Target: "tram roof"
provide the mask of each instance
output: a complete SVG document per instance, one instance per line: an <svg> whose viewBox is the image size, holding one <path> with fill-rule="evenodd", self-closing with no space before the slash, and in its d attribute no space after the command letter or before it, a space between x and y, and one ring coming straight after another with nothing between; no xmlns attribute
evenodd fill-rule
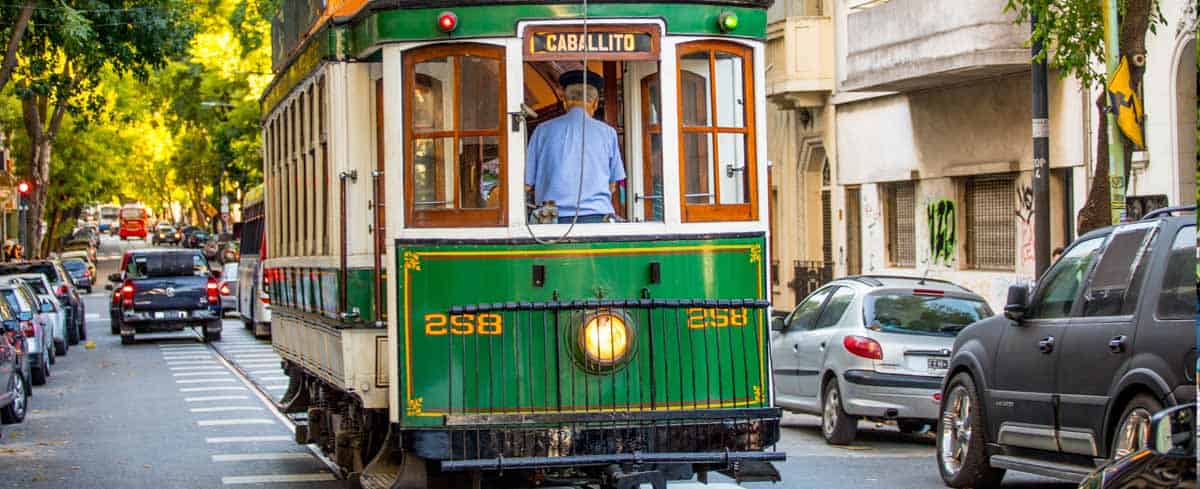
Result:
<svg viewBox="0 0 1200 489"><path fill-rule="evenodd" d="M547 0L452 0L448 1L438 0L376 0L369 3L363 10L376 10L400 8L420 8L427 7L450 8L457 6L487 6L510 5L562 4L583 3L579 1ZM706 4L762 8L769 8L775 0L657 0L652 3ZM634 3L641 4L648 3L644 0L589 0L590 4Z"/></svg>

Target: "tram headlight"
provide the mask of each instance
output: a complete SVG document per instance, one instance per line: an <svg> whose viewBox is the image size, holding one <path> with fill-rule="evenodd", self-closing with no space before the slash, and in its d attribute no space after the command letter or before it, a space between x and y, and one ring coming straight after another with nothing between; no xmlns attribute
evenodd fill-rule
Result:
<svg viewBox="0 0 1200 489"><path fill-rule="evenodd" d="M581 345L588 362L601 367L609 367L623 360L629 349L632 338L632 332L624 317L612 312L601 312L587 317L581 329Z"/></svg>

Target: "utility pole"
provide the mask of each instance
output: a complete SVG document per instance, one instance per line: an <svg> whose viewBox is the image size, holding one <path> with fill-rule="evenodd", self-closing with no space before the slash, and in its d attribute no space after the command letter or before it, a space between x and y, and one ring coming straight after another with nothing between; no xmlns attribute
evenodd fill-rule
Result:
<svg viewBox="0 0 1200 489"><path fill-rule="evenodd" d="M1031 46L1032 61L1031 74L1032 90L1033 193L1033 205L1035 264L1035 277L1040 277L1050 265L1050 207L1049 184L1049 125L1048 121L1047 54L1043 52L1043 42L1037 39ZM1038 20L1035 12L1031 17L1031 32L1036 31Z"/></svg>
<svg viewBox="0 0 1200 489"><path fill-rule="evenodd" d="M1117 224L1123 221L1126 215L1125 209L1124 150L1120 131L1118 130L1114 107L1110 105L1106 116L1107 126L1109 169L1109 180L1111 219L1112 224ZM1117 70L1120 61L1118 17L1118 0L1105 0L1103 15L1106 65L1109 78Z"/></svg>

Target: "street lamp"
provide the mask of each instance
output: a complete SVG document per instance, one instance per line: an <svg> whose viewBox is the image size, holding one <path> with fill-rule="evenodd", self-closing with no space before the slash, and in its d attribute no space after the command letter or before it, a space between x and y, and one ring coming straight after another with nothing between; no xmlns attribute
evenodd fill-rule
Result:
<svg viewBox="0 0 1200 489"><path fill-rule="evenodd" d="M17 190L19 195L18 208L20 224L19 234L20 233L19 239L22 249L28 253L29 248L28 238L29 240L28 223L28 207L27 198L31 190L31 185L28 181L22 180L17 184Z"/></svg>

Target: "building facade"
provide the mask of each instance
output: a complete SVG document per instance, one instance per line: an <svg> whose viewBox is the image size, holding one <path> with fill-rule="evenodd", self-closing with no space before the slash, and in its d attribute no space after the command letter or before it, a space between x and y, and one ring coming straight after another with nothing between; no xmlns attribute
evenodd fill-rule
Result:
<svg viewBox="0 0 1200 489"><path fill-rule="evenodd" d="M778 101L772 127L772 196L775 254L780 264L775 307L790 307L807 287L784 288L806 270L787 261L817 260L833 276L866 273L928 276L952 280L986 297L995 309L1002 307L1008 285L1034 279L1034 238L1032 212L1031 91L1027 24L1015 24L1004 0L838 0L827 6L834 45L831 67L836 81L810 116ZM1169 25L1148 37L1144 85L1146 150L1134 155L1128 191L1130 212L1136 216L1163 205L1195 204L1195 10L1184 0L1164 0L1161 4ZM1094 103L1100 92L1052 72L1049 85L1050 135L1051 249L1066 245L1075 235L1075 217L1085 202L1096 160L1097 114ZM787 54L780 59L826 59L819 54ZM810 45L795 43L786 48L811 51ZM794 99L815 104L802 97L772 97L786 102ZM791 19L771 24L792 26Z"/></svg>

